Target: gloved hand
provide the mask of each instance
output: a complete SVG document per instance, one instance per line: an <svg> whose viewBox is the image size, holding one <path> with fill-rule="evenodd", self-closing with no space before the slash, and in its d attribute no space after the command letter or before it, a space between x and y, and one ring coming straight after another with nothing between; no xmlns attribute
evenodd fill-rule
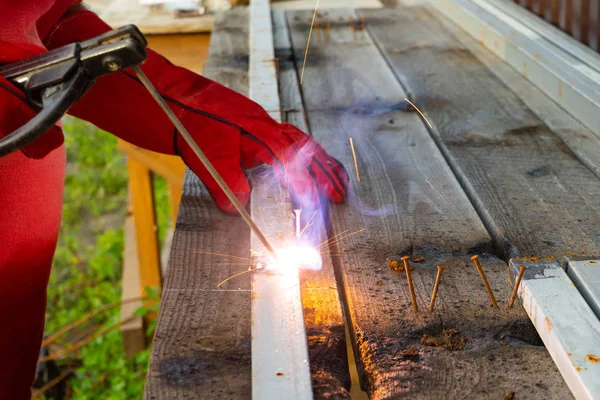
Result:
<svg viewBox="0 0 600 400"><path fill-rule="evenodd" d="M348 176L341 164L331 157L310 137L291 125L274 121L258 104L219 84L175 65L150 50L147 61L141 67L242 203L247 204L251 189L244 171L265 163L271 165L278 176L296 198L315 204L321 194L336 202L344 202ZM195 172L208 188L217 204L224 211L235 212L233 206L131 70L101 77L95 86L74 105L69 113L88 121L136 145L155 151L170 154L180 154L188 166ZM50 50L76 41L82 41L107 31L111 28L90 11L79 11L61 19L43 42Z"/></svg>

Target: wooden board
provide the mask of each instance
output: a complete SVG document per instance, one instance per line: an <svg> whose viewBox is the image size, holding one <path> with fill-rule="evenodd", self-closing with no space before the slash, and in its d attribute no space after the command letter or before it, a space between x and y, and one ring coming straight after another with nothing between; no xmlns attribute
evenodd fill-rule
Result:
<svg viewBox="0 0 600 400"><path fill-rule="evenodd" d="M567 257L566 264L566 270L569 277L573 282L596 316L600 320L600 260L596 257L589 257Z"/></svg>
<svg viewBox="0 0 600 400"><path fill-rule="evenodd" d="M364 8L368 7L379 8L384 7L380 0L319 0L319 9L323 10L333 8L343 8L360 7ZM299 10L314 10L317 0L284 0L272 2L271 6L272 10L276 11Z"/></svg>
<svg viewBox="0 0 600 400"><path fill-rule="evenodd" d="M158 35L145 35L148 42L148 47L153 50L164 56L175 65L181 66L197 73L202 73L204 69L204 65L208 56L210 40L210 33L198 33L196 34L180 34Z"/></svg>
<svg viewBox="0 0 600 400"><path fill-rule="evenodd" d="M134 24L145 34L195 33L212 31L215 20L215 14L209 14L193 17L177 18L172 11L162 8L152 8L146 5L141 5L138 0L112 0L109 5L93 7L100 17L110 25L115 28L129 24Z"/></svg>
<svg viewBox="0 0 600 400"><path fill-rule="evenodd" d="M511 91L498 79L467 49L454 38L427 9L421 7L390 9L384 13L370 10L360 11L367 19L367 27L404 86L414 94L417 103L434 127L431 131L493 237L500 252L506 259L519 255L550 255L563 256L568 253L587 254L598 252L600 215L600 181L542 121Z"/></svg>
<svg viewBox="0 0 600 400"><path fill-rule="evenodd" d="M145 399L201 398L205 399L250 398L251 388L250 353L250 274L243 274L217 288L218 284L225 279L249 268L243 261L206 252L227 254L250 259L250 232L241 218L226 215L219 211L198 178L188 171L186 175L167 277L165 283L145 391ZM217 54L208 62L206 75L247 95L247 64L228 62L248 55L247 13L244 8L219 16L212 42L218 45Z"/></svg>
<svg viewBox="0 0 600 400"><path fill-rule="evenodd" d="M519 295L527 312L576 399L597 399L600 394L600 338L600 322L558 262L553 259L513 259L510 263L512 276L515 277L521 266L527 267L519 291Z"/></svg>
<svg viewBox="0 0 600 400"><path fill-rule="evenodd" d="M391 110L389 106L402 101L405 92L368 36L351 30L347 20L359 18L353 12L328 10L322 13L320 25L335 20L328 41L324 35L311 42L301 90L311 132L327 150L346 165L352 177L353 194L347 204L331 207L332 219L331 235L365 229L365 231L339 241L332 250L353 339L363 386L372 399L389 399L404 396L423 398L499 398L506 389L528 398L564 398L568 391L544 348L540 347L533 327L520 308L492 310L486 292L468 255L490 251L492 241L472 206L416 113ZM310 12L287 13L296 67L300 74L309 27ZM425 257L423 263L414 263L413 280L421 313L412 312L404 271L390 271L385 258L401 256ZM483 261L485 271L499 301L507 300L511 289L506 283L506 265L493 257L485 257ZM425 334L438 335L445 329L457 329L468 341L463 351L454 351L422 345L420 341ZM447 265L434 314L425 311L432 288L437 264ZM353 137L362 181L355 178L349 137ZM393 32L397 37L404 33L397 29Z"/></svg>

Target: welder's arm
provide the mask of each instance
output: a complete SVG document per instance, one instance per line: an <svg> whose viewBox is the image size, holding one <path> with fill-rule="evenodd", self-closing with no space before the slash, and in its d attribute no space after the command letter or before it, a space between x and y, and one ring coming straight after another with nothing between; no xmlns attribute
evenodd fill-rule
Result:
<svg viewBox="0 0 600 400"><path fill-rule="evenodd" d="M199 75L174 65L156 53L149 51L148 59L141 67L240 200L245 204L249 198L250 187L243 169L255 167L264 163L272 165L276 173L294 194L306 201L318 201L319 192L335 202L342 202L346 196L347 175L342 166L332 158L311 138L291 125L277 123L257 104L241 95ZM70 114L91 122L133 144L158 152L181 155L184 160L206 185L220 208L226 211L234 211L233 207L171 123L132 72L129 70L100 78L95 86L70 110ZM79 11L63 18L45 39L46 46L50 49L98 35L111 29L91 11Z"/></svg>

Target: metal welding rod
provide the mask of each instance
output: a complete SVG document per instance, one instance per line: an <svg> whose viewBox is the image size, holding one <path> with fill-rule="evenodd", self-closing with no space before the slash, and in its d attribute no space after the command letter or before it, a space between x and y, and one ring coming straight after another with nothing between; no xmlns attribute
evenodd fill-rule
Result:
<svg viewBox="0 0 600 400"><path fill-rule="evenodd" d="M183 125L170 108L139 66L134 66L133 68L136 74L143 84L177 129L202 163L212 177L223 191L252 231L254 232L266 248L275 259L277 256L276 251L266 236L259 227L253 220L215 168L210 161L205 155Z"/></svg>

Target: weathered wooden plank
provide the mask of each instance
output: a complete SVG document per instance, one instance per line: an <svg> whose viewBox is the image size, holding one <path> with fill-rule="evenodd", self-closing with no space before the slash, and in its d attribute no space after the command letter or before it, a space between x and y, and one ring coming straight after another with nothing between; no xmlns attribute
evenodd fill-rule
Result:
<svg viewBox="0 0 600 400"><path fill-rule="evenodd" d="M573 282L594 313L600 320L600 260L596 257L589 256L587 257L567 257L566 264L566 270L569 277Z"/></svg>
<svg viewBox="0 0 600 400"><path fill-rule="evenodd" d="M332 261L327 246L321 246L323 268L318 271L302 271L300 276L306 329L308 340L313 392L315 398L340 399L349 399L350 379L348 371L347 348L342 313ZM306 120L294 62L285 14L279 10L272 13L273 20L275 56L278 60L280 81L279 89L281 102L282 116L285 121L293 124L305 132L309 131ZM301 238L317 245L326 244L325 217L321 210L304 210L301 215L303 222L302 227L311 224L302 234Z"/></svg>
<svg viewBox="0 0 600 400"><path fill-rule="evenodd" d="M439 14L434 12L444 27L466 47L534 112L554 133L558 135L571 150L596 176L600 177L600 142L592 132L586 128L572 116L545 95L535 86L507 64L490 52L472 37L453 23ZM515 6L515 8L524 12L521 7ZM547 31L539 31L545 35ZM563 44L557 40L556 44ZM582 45L587 50L592 50Z"/></svg>
<svg viewBox="0 0 600 400"><path fill-rule="evenodd" d="M201 398L205 399L250 398L251 388L250 353L250 274L243 274L217 287L224 279L248 269L245 261L215 254L221 253L250 260L250 233L242 219L224 214L217 209L208 193L194 174L187 171L167 277L165 283L145 391L145 399ZM206 75L242 93L247 93L247 63L239 60L247 60L248 50L247 11L242 8L220 15L217 19L213 40L219 47L213 51L219 54L210 60ZM223 68L217 69L220 62Z"/></svg>
<svg viewBox="0 0 600 400"><path fill-rule="evenodd" d="M353 193L347 204L332 207L332 235L366 229L347 238L340 237L333 247L335 263L350 324L363 385L372 399L388 399L409 396L419 398L463 398L500 397L505 389L532 398L561 398L569 395L545 348L537 346L535 330L522 309L491 309L488 296L468 255L490 250L491 238L416 113L405 113L392 106L404 99L404 91L367 35L354 34L348 23L349 18L358 18L352 11L323 11L320 22L323 27L329 19L334 21L329 38L315 39L311 44L301 90L311 131L330 153L348 166L354 166L348 141L351 136L356 146L361 182L352 177ZM423 263L414 263L413 279L418 303L425 309L434 283L437 264L446 265L434 313L412 311L404 271L391 271L385 258L401 256L424 257ZM297 69L301 68L309 25L310 12L287 13ZM483 267L497 298L509 300L510 288L506 283L506 265L493 257L483 257ZM453 351L420 344L424 334L439 336L444 329L457 329L468 341L463 351ZM510 362L518 359L519 369Z"/></svg>
<svg viewBox="0 0 600 400"><path fill-rule="evenodd" d="M415 95L418 104L434 127L431 132L452 167L506 259L519 255L538 255L592 254L597 252L600 232L596 228L600 222L600 181L538 117L467 49L457 41L427 9L420 7L389 10L385 13L363 10L361 14L367 16L367 27L377 40L380 48L405 87Z"/></svg>
<svg viewBox="0 0 600 400"><path fill-rule="evenodd" d="M573 394L576 399L596 399L600 394L600 337L600 322L571 281L559 263L553 259L513 259L510 263L513 280L522 265L527 267L519 289L519 295L523 302L523 305Z"/></svg>

